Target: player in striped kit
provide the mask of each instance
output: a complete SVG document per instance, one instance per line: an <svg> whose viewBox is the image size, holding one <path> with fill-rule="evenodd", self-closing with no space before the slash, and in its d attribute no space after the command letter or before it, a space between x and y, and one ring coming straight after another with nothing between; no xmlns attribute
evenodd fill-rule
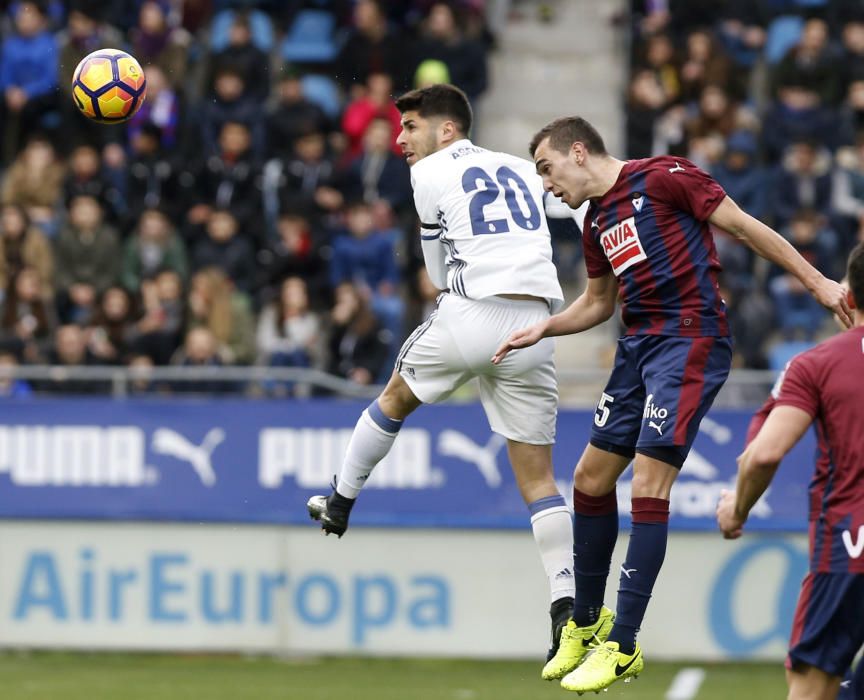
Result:
<svg viewBox="0 0 864 700"><path fill-rule="evenodd" d="M609 155L597 130L578 116L554 121L535 135L530 148L545 188L575 208L590 200L583 230L583 245L589 281L585 292L564 311L515 334L493 355L493 363L503 361L512 349L529 347L544 338L583 331L610 318L620 295L625 333L619 340L614 369L597 407L591 439L574 471L574 546L575 602L573 618L563 631L559 651L542 672L545 679L562 678L561 686L579 692L604 689L618 680L634 677L645 667L637 635L666 552L670 490L689 451L701 421L729 373L732 355L726 311L716 278L720 268L709 224L728 231L760 254L798 277L819 301L852 323L843 288L814 269L776 232L740 210L712 178L685 159L664 156L624 162ZM633 460L630 541L621 573L614 625L595 632L604 642L588 655L581 642L585 630L594 629L609 612L602 604L618 527L616 481Z"/></svg>
<svg viewBox="0 0 864 700"><path fill-rule="evenodd" d="M864 436L858 415L864 384L864 246L860 243L850 255L848 266L849 293L855 307L855 327L796 356L787 367L765 405L754 418L749 431L750 442L740 458L736 491L724 492L717 509L718 525L726 538L739 538L750 511L769 485L782 459L814 423L818 440L818 456L810 490L810 568L801 588L786 665L790 700L833 700L839 694L841 679L864 642ZM864 691L864 672L860 667L850 682L851 698Z"/></svg>
<svg viewBox="0 0 864 700"><path fill-rule="evenodd" d="M478 147L468 139L472 118L468 100L457 87L438 85L406 93L395 102L402 113L402 131L397 140L411 169L415 203L421 222L421 244L431 281L446 292L440 295L435 312L408 337L398 356L395 370L383 393L364 411L355 428L335 488L329 497L315 496L308 501L309 513L327 533L344 534L354 502L373 469L388 453L404 421L420 404L440 402L469 380L477 379L482 403L493 431L507 438L508 453L521 494L530 509L532 528L551 587L552 646L546 659L553 657L573 602L571 515L554 481L552 458L558 399L552 340L516 354L496 367L487 361L491 353L513 330L546 318L564 302L552 258L551 240L545 214L561 216L562 205L544 193L540 179L529 161ZM565 217L573 212L564 205Z"/></svg>

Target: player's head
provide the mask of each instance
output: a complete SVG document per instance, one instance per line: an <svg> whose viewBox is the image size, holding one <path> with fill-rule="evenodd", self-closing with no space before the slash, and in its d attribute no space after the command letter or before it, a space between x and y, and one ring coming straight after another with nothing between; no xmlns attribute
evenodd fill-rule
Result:
<svg viewBox="0 0 864 700"><path fill-rule="evenodd" d="M587 185L592 177L586 166L592 157L605 157L607 153L603 139L594 127L581 117L564 117L552 121L534 135L529 147L538 172L543 179L544 188L563 199L571 208L578 208L590 195Z"/></svg>
<svg viewBox="0 0 864 700"><path fill-rule="evenodd" d="M411 91L396 99L396 106L402 114L402 130L397 139L397 143L402 149L408 164L412 165L423 158L442 149L454 142L467 137L472 125L472 111L467 96L460 89L450 85L438 84Z"/></svg>
<svg viewBox="0 0 864 700"><path fill-rule="evenodd" d="M858 317L860 323L864 318L864 241L857 244L849 256L847 270L847 282Z"/></svg>

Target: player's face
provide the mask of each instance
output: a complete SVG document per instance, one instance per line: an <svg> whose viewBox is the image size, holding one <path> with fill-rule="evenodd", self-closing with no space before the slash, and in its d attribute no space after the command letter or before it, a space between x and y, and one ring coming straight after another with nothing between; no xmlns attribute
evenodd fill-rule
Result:
<svg viewBox="0 0 864 700"><path fill-rule="evenodd" d="M534 159L537 172L542 178L544 189L559 197L570 207L574 209L578 208L587 198L586 192L587 176L573 151L563 153L551 147L548 138L542 141L535 150Z"/></svg>
<svg viewBox="0 0 864 700"><path fill-rule="evenodd" d="M435 152L439 149L438 124L437 120L433 121L422 117L415 110L408 110L401 116L402 130L396 140L397 145L402 149L406 162L410 165Z"/></svg>

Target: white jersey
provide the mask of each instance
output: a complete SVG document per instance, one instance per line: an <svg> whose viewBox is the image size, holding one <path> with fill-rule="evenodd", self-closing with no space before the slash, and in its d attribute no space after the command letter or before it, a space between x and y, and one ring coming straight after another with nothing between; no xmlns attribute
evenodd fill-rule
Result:
<svg viewBox="0 0 864 700"><path fill-rule="evenodd" d="M524 294L546 299L554 311L563 304L563 295L552 259L551 237L546 220L542 182L532 162L508 154L482 149L465 139L420 160L411 167L411 174L416 208L421 221L421 235L425 242L437 239L444 245L447 285L451 293L475 300L502 294Z"/></svg>

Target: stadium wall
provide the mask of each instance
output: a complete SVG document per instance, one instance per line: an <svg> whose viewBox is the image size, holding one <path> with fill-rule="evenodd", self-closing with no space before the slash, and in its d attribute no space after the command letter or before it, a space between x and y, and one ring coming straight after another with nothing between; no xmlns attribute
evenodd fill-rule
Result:
<svg viewBox="0 0 864 700"><path fill-rule="evenodd" d="M539 658L547 645L547 585L531 535L512 531L409 530L358 528L341 540L325 538L312 528L183 524L0 522L0 647L258 652L290 655L325 654L515 658ZM806 535L760 534L730 544L713 533L674 533L667 558L641 637L652 659L781 658L791 625L794 603L807 562ZM627 536L621 536L608 592L613 597Z"/></svg>
<svg viewBox="0 0 864 700"><path fill-rule="evenodd" d="M239 651L287 654L375 654L535 658L546 647L548 595L544 576L501 439L490 433L480 406L472 404L424 407L404 427L390 459L373 474L345 539L325 538L305 514L305 499L327 489L363 403L337 399L302 402L43 399L0 405L0 647ZM673 493L672 540L642 637L653 658L720 659L735 657L777 659L782 656L807 555L804 517L814 443L809 437L784 464L779 478L757 508L743 540L726 543L717 533L713 515L719 491L732 483L749 413L717 410L704 420L695 448ZM556 457L562 491L569 496L570 467L583 449L593 417L590 411L560 411ZM618 489L622 514L629 511L629 482L626 474ZM616 554L608 594L613 597L623 549Z"/></svg>

